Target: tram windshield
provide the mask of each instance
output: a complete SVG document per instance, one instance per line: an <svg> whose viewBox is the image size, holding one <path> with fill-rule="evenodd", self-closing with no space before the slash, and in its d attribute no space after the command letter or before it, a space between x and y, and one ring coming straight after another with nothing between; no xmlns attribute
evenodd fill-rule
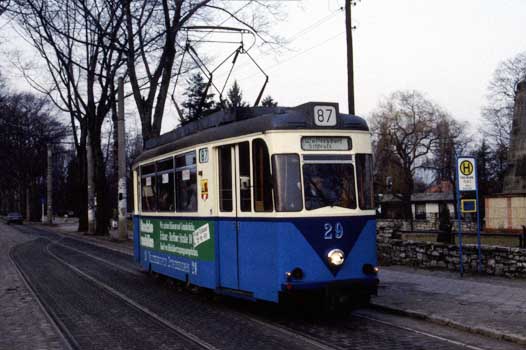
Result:
<svg viewBox="0 0 526 350"><path fill-rule="evenodd" d="M303 176L305 203L305 209L312 210L329 206L335 206L352 209L356 209L357 203L356 198L354 168L352 163L329 163L322 162L318 163L306 163L303 167Z"/></svg>

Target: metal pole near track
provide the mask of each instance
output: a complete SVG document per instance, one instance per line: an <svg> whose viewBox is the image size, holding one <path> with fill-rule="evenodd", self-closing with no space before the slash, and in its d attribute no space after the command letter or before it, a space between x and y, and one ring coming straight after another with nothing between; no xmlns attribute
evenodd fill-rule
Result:
<svg viewBox="0 0 526 350"><path fill-rule="evenodd" d="M463 277L464 271L463 263L462 236L462 227L461 208L460 204L461 198L460 199L459 181L460 177L458 167L458 157L455 153L455 163L456 171L455 169L456 177L456 181L457 185L455 190L457 197L457 204L456 202L457 210L458 233L459 254L459 258L460 276Z"/></svg>
<svg viewBox="0 0 526 350"><path fill-rule="evenodd" d="M118 196L119 230L118 239L122 240L127 238L127 183L126 164L125 141L124 95L124 82L121 76L118 81L118 137L118 175L119 179L118 184Z"/></svg>
<svg viewBox="0 0 526 350"><path fill-rule="evenodd" d="M53 154L52 145L48 143L47 148L47 217L46 224L53 224L53 202L52 198L53 192L53 167L52 158Z"/></svg>

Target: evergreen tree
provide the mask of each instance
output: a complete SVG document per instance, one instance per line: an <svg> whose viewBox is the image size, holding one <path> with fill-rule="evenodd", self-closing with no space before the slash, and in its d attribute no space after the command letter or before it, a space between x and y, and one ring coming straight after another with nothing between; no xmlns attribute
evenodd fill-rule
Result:
<svg viewBox="0 0 526 350"><path fill-rule="evenodd" d="M278 105L277 101L276 101L269 95L262 100L262 106L267 107L277 107Z"/></svg>
<svg viewBox="0 0 526 350"><path fill-rule="evenodd" d="M235 80L232 86L229 90L227 94L227 106L230 108L248 107L247 103L243 101L243 95L239 85Z"/></svg>
<svg viewBox="0 0 526 350"><path fill-rule="evenodd" d="M192 121L197 120L213 112L217 109L214 100L214 93L207 93L203 101L203 99L207 83L205 82L203 77L200 73L196 73L187 80L188 87L184 94L186 98L182 105L185 109L182 116L180 117L180 121L183 125Z"/></svg>

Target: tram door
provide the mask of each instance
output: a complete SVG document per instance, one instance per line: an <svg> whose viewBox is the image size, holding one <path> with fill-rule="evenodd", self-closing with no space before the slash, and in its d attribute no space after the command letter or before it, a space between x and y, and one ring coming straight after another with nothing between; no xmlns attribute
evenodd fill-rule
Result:
<svg viewBox="0 0 526 350"><path fill-rule="evenodd" d="M219 209L223 218L219 224L219 283L222 288L239 289L240 284L239 277L239 227L238 214L241 212L251 212L250 167L250 150L249 141L236 144L218 147L219 175Z"/></svg>

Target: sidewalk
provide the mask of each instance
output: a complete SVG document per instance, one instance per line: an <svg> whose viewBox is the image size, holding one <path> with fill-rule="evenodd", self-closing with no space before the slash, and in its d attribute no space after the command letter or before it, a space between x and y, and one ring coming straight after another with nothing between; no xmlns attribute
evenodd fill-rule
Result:
<svg viewBox="0 0 526 350"><path fill-rule="evenodd" d="M26 284L10 257L9 252L12 247L35 238L22 234L4 223L0 223L0 328L1 332L0 339L0 349L68 349L69 347L42 309L38 301Z"/></svg>
<svg viewBox="0 0 526 350"><path fill-rule="evenodd" d="M78 227L78 221L76 220L69 219L69 221L64 223L62 218L58 218L53 226L49 226L39 223L30 222L30 225L45 230L54 232L75 238L88 241L93 244L124 253L129 255L133 255L133 241L129 239L122 241L112 241L109 236L103 236L87 235L86 233L77 231Z"/></svg>
<svg viewBox="0 0 526 350"><path fill-rule="evenodd" d="M372 304L379 309L395 313L418 318L499 339L503 339L526 345L526 280L516 280L487 276L465 275L463 279L456 273L445 271L431 271L398 266L381 267L380 276L380 285L377 297L373 297Z"/></svg>

